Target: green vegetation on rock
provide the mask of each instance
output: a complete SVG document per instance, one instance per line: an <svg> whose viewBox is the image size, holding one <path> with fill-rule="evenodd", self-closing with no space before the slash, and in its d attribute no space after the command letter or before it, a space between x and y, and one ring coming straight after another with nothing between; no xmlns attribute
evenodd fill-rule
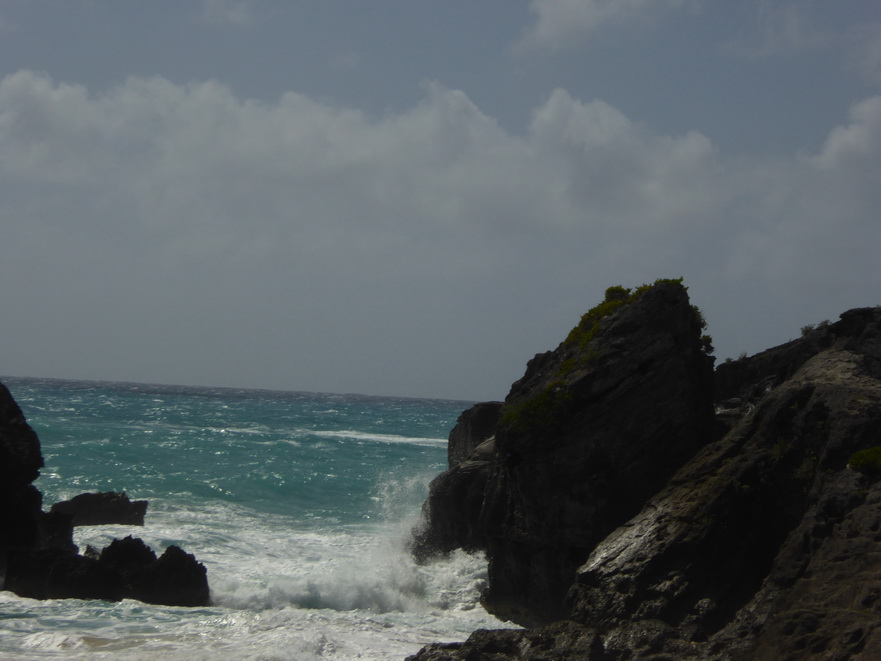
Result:
<svg viewBox="0 0 881 661"><path fill-rule="evenodd" d="M529 397L505 404L502 410L501 425L522 431L538 428L549 428L573 397L566 389L568 377L575 371L587 368L597 358L598 352L590 346L603 321L615 312L637 300L654 286L666 283L682 285L683 278L671 279L659 279L651 284L644 284L634 289L627 288L620 285L611 286L606 289L603 301L586 312L575 327L571 330L562 345L569 355L560 363L552 377L554 381L543 389ZM709 354L713 352L712 339L709 335L702 335L701 341L704 351ZM706 327L706 322L699 308L693 304L692 308L702 330Z"/></svg>
<svg viewBox="0 0 881 661"><path fill-rule="evenodd" d="M852 455L849 460L848 465L852 469L865 474L870 474L874 475L881 474L881 446L877 446L866 449L857 452Z"/></svg>
<svg viewBox="0 0 881 661"><path fill-rule="evenodd" d="M505 406L500 420L501 424L511 429L526 431L532 428L548 428L553 426L554 421L558 419L564 408L572 399L572 394L564 390L562 382L557 381L551 384L533 396Z"/></svg>

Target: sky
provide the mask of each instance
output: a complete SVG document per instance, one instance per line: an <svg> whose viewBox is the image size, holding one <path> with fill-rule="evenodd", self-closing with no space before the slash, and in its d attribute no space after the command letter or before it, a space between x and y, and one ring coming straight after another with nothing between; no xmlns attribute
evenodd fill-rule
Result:
<svg viewBox="0 0 881 661"><path fill-rule="evenodd" d="M610 285L632 286L680 276L710 325L718 360L754 353L798 337L803 326L837 318L847 308L881 305L881 4L874 0L739 0L0 0L0 375L27 376L479 400L502 399L534 354L553 349Z"/></svg>

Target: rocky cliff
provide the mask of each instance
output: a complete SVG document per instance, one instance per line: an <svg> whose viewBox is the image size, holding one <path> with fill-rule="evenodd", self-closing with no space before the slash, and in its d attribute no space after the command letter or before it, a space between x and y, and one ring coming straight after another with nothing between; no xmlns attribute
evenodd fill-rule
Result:
<svg viewBox="0 0 881 661"><path fill-rule="evenodd" d="M641 291L591 323L594 331L582 346L589 358L579 371L560 376L561 366L571 360L572 335L556 351L535 357L504 403L486 464L482 500L470 493L468 503L489 561L489 586L484 599L489 610L534 628L476 633L465 643L429 646L414 658L426 661L445 659L877 659L881 653L881 308L846 311L839 321L756 356L723 364L711 375L700 337L700 321L680 284L666 282ZM453 528L445 521L455 514L437 499L444 489L433 489L425 509L431 519L418 541L424 545ZM556 393L549 407L517 404L544 392ZM436 481L441 486L462 471L453 468Z"/></svg>
<svg viewBox="0 0 881 661"><path fill-rule="evenodd" d="M209 603L209 589L205 567L191 555L174 546L168 547L159 559L140 539L128 537L124 540L115 540L101 552L91 549L81 555L73 542L72 531L82 500L76 501L72 510L61 507L47 513L42 511L42 495L32 483L38 476L43 464L39 440L6 387L0 382L0 588L31 598L71 598L116 600L131 598L151 603L185 606L200 606ZM144 500L134 505L120 494L88 494L86 501L112 502L116 509L124 508L129 515L133 506L140 514L139 525L143 525ZM77 524L92 524L106 522L108 512L98 512L103 518L95 519L95 512L86 511L86 520Z"/></svg>

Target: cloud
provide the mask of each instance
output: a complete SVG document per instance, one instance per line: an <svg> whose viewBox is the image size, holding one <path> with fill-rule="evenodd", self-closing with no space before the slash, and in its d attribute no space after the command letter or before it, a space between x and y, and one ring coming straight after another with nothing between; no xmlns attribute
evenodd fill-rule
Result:
<svg viewBox="0 0 881 661"><path fill-rule="evenodd" d="M662 135L600 100L582 101L558 89L537 107L523 135L510 134L460 91L429 83L421 102L405 111L376 118L290 91L273 104L244 101L215 81L181 86L160 78L134 78L101 95L24 70L0 81L0 221L0 280L16 285L0 290L0 363L6 373L470 398L502 397L530 355L552 347L610 284L634 285L660 277L685 276L697 303L705 310L722 356L766 347L791 330L868 301L879 289L874 246L881 244L877 220L881 101L876 97L855 105L847 122L833 129L817 154L728 159L701 133Z"/></svg>
<svg viewBox="0 0 881 661"><path fill-rule="evenodd" d="M659 12L664 11L678 10L694 3L690 0L531 0L530 9L537 16L535 24L527 31L518 46L525 49L538 48L558 49L577 46L599 30L608 26L639 22L652 18Z"/></svg>
<svg viewBox="0 0 881 661"><path fill-rule="evenodd" d="M809 14L803 6L789 3L784 4L771 0L765 0L759 4L755 33L747 38L736 39L725 44L723 49L734 54L755 59L788 54L794 54L826 46L833 41L833 34L814 25Z"/></svg>

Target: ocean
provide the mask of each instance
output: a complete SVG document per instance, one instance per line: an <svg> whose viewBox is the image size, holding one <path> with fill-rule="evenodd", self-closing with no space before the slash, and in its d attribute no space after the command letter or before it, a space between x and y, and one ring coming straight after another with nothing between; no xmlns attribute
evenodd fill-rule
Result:
<svg viewBox="0 0 881 661"><path fill-rule="evenodd" d="M145 525L75 528L75 543L100 548L125 535L140 537L158 553L173 543L192 554L207 567L212 604L204 608L162 607L133 601L31 600L0 591L0 659L133 659L376 660L403 659L429 642L462 640L475 629L506 626L483 611L478 601L487 573L483 557L461 553L425 566L415 564L405 548L409 532L417 523L429 480L446 468L446 438L457 417L471 403L440 400L20 378L2 378L41 440L45 465L36 484L44 496L44 511L53 503L89 491L125 491L131 499L149 500Z"/></svg>

